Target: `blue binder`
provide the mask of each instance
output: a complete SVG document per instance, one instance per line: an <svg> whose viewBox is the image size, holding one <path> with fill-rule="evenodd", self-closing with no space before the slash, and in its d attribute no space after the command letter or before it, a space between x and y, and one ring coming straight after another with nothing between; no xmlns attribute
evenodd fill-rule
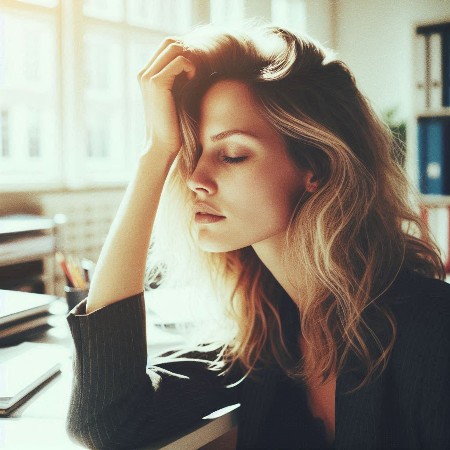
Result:
<svg viewBox="0 0 450 450"><path fill-rule="evenodd" d="M442 39L442 60L443 82L443 106L448 107L450 106L450 29L448 29L443 32Z"/></svg>
<svg viewBox="0 0 450 450"><path fill-rule="evenodd" d="M418 154L419 184L419 188L420 192L424 194L427 193L426 172L426 165L427 157L426 159L427 139L427 133L428 119L418 119Z"/></svg>
<svg viewBox="0 0 450 450"><path fill-rule="evenodd" d="M434 118L432 119L420 119L418 125L419 172L419 187L421 192L425 194L444 195L450 195L450 118Z"/></svg>

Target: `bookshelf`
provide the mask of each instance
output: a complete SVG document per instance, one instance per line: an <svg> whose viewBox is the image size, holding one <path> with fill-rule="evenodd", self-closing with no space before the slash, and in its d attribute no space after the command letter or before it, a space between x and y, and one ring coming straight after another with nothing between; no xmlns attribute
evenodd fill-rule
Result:
<svg viewBox="0 0 450 450"><path fill-rule="evenodd" d="M54 293L55 287L55 253L57 249L57 226L54 219L35 215L16 214L0 217L0 289L13 290L36 293Z"/></svg>
<svg viewBox="0 0 450 450"><path fill-rule="evenodd" d="M414 29L414 72L415 76L414 91L415 107L414 124L416 148L417 152L414 167L418 176L417 182L420 193L420 208L423 219L427 222L433 235L442 251L447 272L450 273L450 17L441 20L416 23Z"/></svg>

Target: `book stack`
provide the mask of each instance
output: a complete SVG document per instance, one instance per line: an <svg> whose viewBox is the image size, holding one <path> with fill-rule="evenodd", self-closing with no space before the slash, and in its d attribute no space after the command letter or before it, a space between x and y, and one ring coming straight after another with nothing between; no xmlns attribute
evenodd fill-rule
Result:
<svg viewBox="0 0 450 450"><path fill-rule="evenodd" d="M52 344L25 342L15 346L4 348L0 348L0 372L2 375L0 386L0 416L7 416L35 394L42 385L60 373L62 363L67 357L67 351L61 346Z"/></svg>
<svg viewBox="0 0 450 450"><path fill-rule="evenodd" d="M57 298L56 296L31 293L26 293L18 291L0 290L0 347L14 344L39 332L45 331L51 327L50 320L51 316L50 307Z"/></svg>
<svg viewBox="0 0 450 450"><path fill-rule="evenodd" d="M439 204L433 205L421 205L421 215L422 219L428 226L433 238L441 253L441 257L445 266L447 274L450 274L450 206L440 206Z"/></svg>
<svg viewBox="0 0 450 450"><path fill-rule="evenodd" d="M0 289L17 290L28 292L43 293L47 292L46 283L50 286L55 282L50 274L45 275L44 264L46 258L50 258L55 254L56 244L55 223L53 219L34 215L17 215L0 216Z"/></svg>
<svg viewBox="0 0 450 450"><path fill-rule="evenodd" d="M442 195L450 195L450 117L440 117L438 118L420 118L418 122L419 167L420 178L419 176L420 190L423 194Z"/></svg>
<svg viewBox="0 0 450 450"><path fill-rule="evenodd" d="M438 246L448 274L450 275L450 101L450 19L437 22L420 24L416 27L415 40L415 63L416 85L415 89L417 120L418 175L419 189L422 194L421 205L422 219L428 226L434 240Z"/></svg>
<svg viewBox="0 0 450 450"><path fill-rule="evenodd" d="M419 187L422 194L443 195L450 195L450 23L418 27L416 37L417 66L416 71L417 76L416 85L416 106L419 114L418 121L419 179Z"/></svg>
<svg viewBox="0 0 450 450"><path fill-rule="evenodd" d="M441 108L450 106L450 73L449 69L450 61L450 28L449 24L437 24L430 26L423 26L418 28L416 38L417 61L416 100L416 107L418 111L431 110L437 110Z"/></svg>

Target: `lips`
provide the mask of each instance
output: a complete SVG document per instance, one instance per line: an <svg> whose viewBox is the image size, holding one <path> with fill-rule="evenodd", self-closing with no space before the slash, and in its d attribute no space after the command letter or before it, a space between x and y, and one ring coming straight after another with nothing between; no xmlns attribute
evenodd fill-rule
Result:
<svg viewBox="0 0 450 450"><path fill-rule="evenodd" d="M196 215L212 215L220 217L226 217L222 215L212 207L211 206L207 204L202 202L199 202L194 205L194 211Z"/></svg>
<svg viewBox="0 0 450 450"><path fill-rule="evenodd" d="M196 213L195 216L195 222L199 224L210 224L215 223L221 221L225 219L225 217L221 216L214 215L212 214Z"/></svg>
<svg viewBox="0 0 450 450"><path fill-rule="evenodd" d="M198 224L212 224L224 220L225 216L221 215L219 211L214 208L206 203L202 202L198 202L194 204L195 218L195 222Z"/></svg>

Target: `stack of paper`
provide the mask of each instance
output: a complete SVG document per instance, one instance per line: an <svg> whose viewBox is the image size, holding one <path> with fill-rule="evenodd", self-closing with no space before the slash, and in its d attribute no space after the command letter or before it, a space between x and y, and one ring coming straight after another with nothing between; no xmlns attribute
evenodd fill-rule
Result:
<svg viewBox="0 0 450 450"><path fill-rule="evenodd" d="M41 329L49 327L50 307L52 303L56 300L55 296L42 294L26 293L18 291L0 290L0 345L9 345L20 336L21 337L31 332Z"/></svg>
<svg viewBox="0 0 450 450"><path fill-rule="evenodd" d="M67 350L60 346L52 344L36 343L26 342L13 347L0 348L0 415L7 415L21 404L42 384L60 372L60 368L63 361L67 356Z"/></svg>

